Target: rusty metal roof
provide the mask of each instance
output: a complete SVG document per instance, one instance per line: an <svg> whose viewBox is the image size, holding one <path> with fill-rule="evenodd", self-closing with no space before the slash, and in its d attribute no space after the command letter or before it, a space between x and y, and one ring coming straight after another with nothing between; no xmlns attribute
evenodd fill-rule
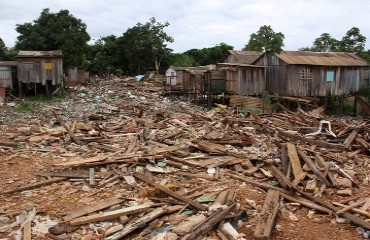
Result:
<svg viewBox="0 0 370 240"><path fill-rule="evenodd" d="M355 54L351 53L339 52L316 52L294 51L285 51L275 55L279 58L288 64L310 65L333 66L369 66L370 64L366 61L359 57Z"/></svg>
<svg viewBox="0 0 370 240"><path fill-rule="evenodd" d="M20 50L18 53L17 57L62 57L62 52L61 50L47 51L28 51Z"/></svg>
<svg viewBox="0 0 370 240"><path fill-rule="evenodd" d="M225 56L221 61L221 62L225 62L229 56L230 60L230 62L234 63L247 64L251 64L263 54L263 52L257 51L244 51L232 50L228 50Z"/></svg>

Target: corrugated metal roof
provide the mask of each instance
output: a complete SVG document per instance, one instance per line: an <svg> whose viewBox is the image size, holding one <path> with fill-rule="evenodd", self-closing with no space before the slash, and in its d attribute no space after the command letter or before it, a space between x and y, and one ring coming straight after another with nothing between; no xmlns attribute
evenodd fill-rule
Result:
<svg viewBox="0 0 370 240"><path fill-rule="evenodd" d="M264 68L264 66L254 65L250 64L234 63L219 63L216 65L223 66L238 66L245 67L260 68Z"/></svg>
<svg viewBox="0 0 370 240"><path fill-rule="evenodd" d="M15 61L0 61L0 66L17 66L17 62Z"/></svg>
<svg viewBox="0 0 370 240"><path fill-rule="evenodd" d="M231 58L231 61L236 63L245 64L251 64L263 54L263 52L257 51L244 51L232 50L228 50L227 54L223 60L221 61L225 61L228 57Z"/></svg>
<svg viewBox="0 0 370 240"><path fill-rule="evenodd" d="M62 56L62 52L61 50L47 51L26 51L20 50L17 56L18 57L60 57Z"/></svg>
<svg viewBox="0 0 370 240"><path fill-rule="evenodd" d="M175 67L171 66L170 68L171 68L176 71L183 71L181 70L185 71L200 70L208 70L213 67L209 66L203 66L187 67Z"/></svg>
<svg viewBox="0 0 370 240"><path fill-rule="evenodd" d="M310 65L333 66L369 66L370 64L356 55L352 53L338 52L315 52L293 51L285 51L275 55L279 58L288 64Z"/></svg>

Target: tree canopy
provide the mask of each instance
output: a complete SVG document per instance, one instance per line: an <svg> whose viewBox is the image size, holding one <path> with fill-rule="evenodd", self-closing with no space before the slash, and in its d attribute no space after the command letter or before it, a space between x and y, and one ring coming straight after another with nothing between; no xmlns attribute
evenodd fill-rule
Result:
<svg viewBox="0 0 370 240"><path fill-rule="evenodd" d="M79 19L75 18L68 10L61 10L57 13L50 13L48 7L41 12L39 17L31 23L17 24L16 26L16 30L19 34L15 47L19 50L37 50L41 51L62 50L64 58L63 60L65 68L76 66L81 66L84 62L84 55L87 49L87 43L90 39L90 37L86 30L86 24Z"/></svg>
<svg viewBox="0 0 370 240"><path fill-rule="evenodd" d="M144 23L138 23L133 27L128 29L118 40L123 50L125 57L130 60L130 66L131 70L136 70L137 73L139 73L143 70L156 70L158 73L161 63L164 58L168 57L173 50L167 47L167 43L171 43L175 40L163 30L170 25L166 22L162 23L157 21L155 18L151 18L148 22Z"/></svg>
<svg viewBox="0 0 370 240"><path fill-rule="evenodd" d="M192 49L188 50L183 53L184 54L192 58L193 60L193 66L204 65L214 64L218 63L221 58L223 57L227 50L232 50L234 47L223 42L221 43L209 48L196 49Z"/></svg>
<svg viewBox="0 0 370 240"><path fill-rule="evenodd" d="M260 27L260 29L255 33L251 33L249 41L243 50L257 51L261 51L269 53L277 53L282 51L282 47L284 46L284 41L285 37L283 33L279 32L275 32L271 27L271 26L264 25Z"/></svg>
<svg viewBox="0 0 370 240"><path fill-rule="evenodd" d="M6 60L7 50L7 49L3 40L0 38L0 60Z"/></svg>
<svg viewBox="0 0 370 240"><path fill-rule="evenodd" d="M325 52L336 51L338 48L338 41L334 38L328 33L322 33L320 37L315 39L313 43L313 45L311 49L316 52Z"/></svg>

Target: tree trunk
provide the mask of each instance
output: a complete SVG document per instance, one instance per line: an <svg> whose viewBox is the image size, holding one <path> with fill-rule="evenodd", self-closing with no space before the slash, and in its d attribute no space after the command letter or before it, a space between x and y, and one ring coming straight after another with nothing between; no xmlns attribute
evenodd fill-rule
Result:
<svg viewBox="0 0 370 240"><path fill-rule="evenodd" d="M159 74L159 65L160 65L157 57L155 57L155 64L156 74Z"/></svg>

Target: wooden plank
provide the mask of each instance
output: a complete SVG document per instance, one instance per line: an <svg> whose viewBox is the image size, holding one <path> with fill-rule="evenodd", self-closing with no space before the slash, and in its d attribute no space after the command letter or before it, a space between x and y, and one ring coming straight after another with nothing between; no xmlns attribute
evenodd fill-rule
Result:
<svg viewBox="0 0 370 240"><path fill-rule="evenodd" d="M89 216L72 219L70 222L71 225L80 225L93 222L103 221L112 220L116 219L121 216L133 214L143 212L147 210L153 206L153 205L146 204L144 205L133 206L116 210L93 215Z"/></svg>
<svg viewBox="0 0 370 240"><path fill-rule="evenodd" d="M291 165L293 172L295 178L294 183L296 186L305 176L305 175L302 169L295 145L292 145L294 144L288 142L287 145L287 151L289 159L291 163Z"/></svg>
<svg viewBox="0 0 370 240"><path fill-rule="evenodd" d="M59 163L55 164L52 165L55 166L65 166L63 167L71 166L75 166L87 164L98 162L100 162L105 160L109 157L105 155L106 156L98 156L89 158L73 160L68 162Z"/></svg>
<svg viewBox="0 0 370 240"><path fill-rule="evenodd" d="M297 149L298 153L301 157L306 163L315 175L324 183L328 186L331 186L330 182L329 182L321 171L317 169L317 168L314 162L304 153L302 149L299 148Z"/></svg>
<svg viewBox="0 0 370 240"><path fill-rule="evenodd" d="M161 216L167 212L166 209L162 208L157 208L140 218L135 221L131 222L125 226L122 230L108 237L105 237L106 240L115 240L122 239L129 234L134 231L147 225L147 224Z"/></svg>
<svg viewBox="0 0 370 240"><path fill-rule="evenodd" d="M365 203L361 208L362 211L367 211L370 206L370 197L368 197L366 202Z"/></svg>
<svg viewBox="0 0 370 240"><path fill-rule="evenodd" d="M345 148L349 148L349 147L352 143L353 141L356 137L359 130L360 129L354 129L345 140L343 143L345 147Z"/></svg>
<svg viewBox="0 0 370 240"><path fill-rule="evenodd" d="M271 166L270 164L269 169L272 173L272 174L278 181L283 188L283 189L288 190L294 189L295 187L296 186L291 185L291 183L286 177L279 169L272 165Z"/></svg>
<svg viewBox="0 0 370 240"><path fill-rule="evenodd" d="M336 212L335 214L340 215L341 215L346 212L352 209L362 205L367 201L365 200L361 200L363 201L359 201L345 207Z"/></svg>
<svg viewBox="0 0 370 240"><path fill-rule="evenodd" d="M71 210L69 214L63 217L63 220L68 221L75 218L80 217L87 214L102 210L115 205L118 204L122 203L124 200L125 199L109 198L111 199L106 199L97 203L82 207L79 207L73 210Z"/></svg>
<svg viewBox="0 0 370 240"><path fill-rule="evenodd" d="M314 202L307 200L298 196L294 196L280 192L280 193L283 198L288 200L294 202L298 203L311 209L314 209L319 211L322 212L326 213L330 215L334 212L329 209L314 203Z"/></svg>
<svg viewBox="0 0 370 240"><path fill-rule="evenodd" d="M44 186L49 185L55 183L57 183L68 179L64 177L62 178L55 178L48 180L37 182L33 184L25 186L15 189L3 192L3 194L10 194L12 193L25 191L30 190Z"/></svg>
<svg viewBox="0 0 370 240"><path fill-rule="evenodd" d="M209 210L207 208L207 207L197 202L175 192L165 187L160 185L153 182L149 179L143 175L137 173L133 176L148 184L156 188L157 188L168 195L178 200L186 203L198 210L205 211Z"/></svg>
<svg viewBox="0 0 370 240"><path fill-rule="evenodd" d="M203 239L204 236L216 225L228 215L231 210L235 207L236 203L233 203L232 205L227 208L223 210L220 210L212 215L205 219L205 221L199 224L193 229L191 234L187 236L185 236L180 240L186 240L184 239L191 240L198 240Z"/></svg>
<svg viewBox="0 0 370 240"><path fill-rule="evenodd" d="M320 154L316 153L315 154L315 160L318 166L325 169L324 176L326 176L327 175L331 182L333 187L337 186L337 182L335 177L333 173L329 171L329 167L325 161L325 160Z"/></svg>
<svg viewBox="0 0 370 240"><path fill-rule="evenodd" d="M362 215L368 217L366 218L370 218L370 213L368 211L364 211L358 208L354 208L349 210L351 210L351 211ZM333 202L333 205L339 206L343 208L345 208L347 205L337 202Z"/></svg>
<svg viewBox="0 0 370 240"><path fill-rule="evenodd" d="M273 228L274 230L277 215L279 208L279 202L280 196L279 191L273 190L270 189L267 194L261 213L259 215L257 225L254 234L254 239L259 239L264 240L271 239L271 235Z"/></svg>
<svg viewBox="0 0 370 240"><path fill-rule="evenodd" d="M32 239L31 232L31 225L32 221L26 221L28 222L24 223L23 230L23 240L30 240Z"/></svg>

